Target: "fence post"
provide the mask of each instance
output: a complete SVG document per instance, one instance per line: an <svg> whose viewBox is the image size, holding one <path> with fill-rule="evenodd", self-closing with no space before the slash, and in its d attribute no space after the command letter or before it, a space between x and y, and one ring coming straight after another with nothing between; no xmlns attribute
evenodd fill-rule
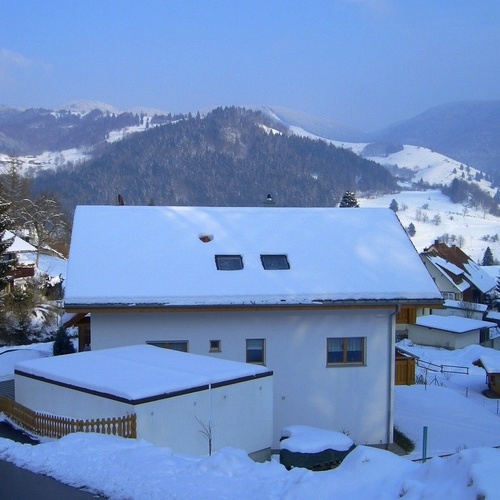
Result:
<svg viewBox="0 0 500 500"><path fill-rule="evenodd" d="M422 462L424 463L426 462L427 450L427 430L428 430L427 426L424 426L423 429L423 437L422 456Z"/></svg>

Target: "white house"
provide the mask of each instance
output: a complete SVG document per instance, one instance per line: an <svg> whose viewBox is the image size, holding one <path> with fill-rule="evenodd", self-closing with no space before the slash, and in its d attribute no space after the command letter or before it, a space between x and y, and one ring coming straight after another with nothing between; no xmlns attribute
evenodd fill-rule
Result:
<svg viewBox="0 0 500 500"><path fill-rule="evenodd" d="M384 444L392 443L395 317L400 306L436 307L443 299L394 213L388 209L338 208L278 208L79 206L75 213L67 280L66 311L91 313L91 350L145 343L211 356L264 365L274 373L274 445L277 449L281 429L290 425L306 425L348 433L357 443Z"/></svg>
<svg viewBox="0 0 500 500"><path fill-rule="evenodd" d="M272 372L261 366L177 352L145 345L139 345L25 361L15 364L15 400L35 411L82 420L121 417L134 413L137 417L137 437L159 446L168 446L178 453L205 455L209 453L209 433L212 452L228 446L243 449L256 458L269 455L272 442Z"/></svg>

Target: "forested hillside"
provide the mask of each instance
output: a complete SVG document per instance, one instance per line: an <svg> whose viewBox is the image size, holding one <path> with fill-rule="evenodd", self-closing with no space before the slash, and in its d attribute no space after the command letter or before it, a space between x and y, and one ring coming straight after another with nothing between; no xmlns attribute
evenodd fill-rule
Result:
<svg viewBox="0 0 500 500"><path fill-rule="evenodd" d="M69 170L41 173L34 181L35 191L56 193L64 205L71 211L76 204L114 204L121 193L126 204L204 205L213 206L255 206L264 200L267 194L272 194L280 206L335 206L346 190L365 193L388 192L396 188L395 180L384 167L322 141L316 141L287 134L286 128L259 112L232 107L215 109L204 118L199 115L161 126L131 136L119 142L104 145L91 160Z"/></svg>

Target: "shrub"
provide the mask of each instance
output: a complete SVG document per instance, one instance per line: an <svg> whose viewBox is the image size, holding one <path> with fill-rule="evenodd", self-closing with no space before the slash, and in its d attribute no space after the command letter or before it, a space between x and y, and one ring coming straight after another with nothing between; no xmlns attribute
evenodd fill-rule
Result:
<svg viewBox="0 0 500 500"><path fill-rule="evenodd" d="M59 355L75 353L75 349L72 342L67 333L65 328L61 327L57 331L55 340L53 346L53 355L55 356Z"/></svg>
<svg viewBox="0 0 500 500"><path fill-rule="evenodd" d="M394 427L394 442L404 450L405 452L410 453L415 450L415 442L412 440L402 432L396 427Z"/></svg>

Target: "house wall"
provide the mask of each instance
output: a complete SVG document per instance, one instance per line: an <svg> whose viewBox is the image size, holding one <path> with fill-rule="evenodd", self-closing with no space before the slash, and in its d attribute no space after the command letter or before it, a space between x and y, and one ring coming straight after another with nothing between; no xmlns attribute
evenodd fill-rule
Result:
<svg viewBox="0 0 500 500"><path fill-rule="evenodd" d="M412 325L409 330L409 339L415 343L418 344L437 347L441 347L447 349L459 349L474 344L479 344L479 330L459 334L430 328L417 325Z"/></svg>
<svg viewBox="0 0 500 500"><path fill-rule="evenodd" d="M281 428L289 425L300 424L346 432L359 444L380 444L392 439L392 413L392 389L394 377L394 333L393 308L376 309L284 310L201 312L92 313L92 350L136 344L154 340L189 340L189 352L246 362L246 339L264 338L266 342L266 366L274 372L274 416L273 447L278 447ZM326 367L327 337L366 337L366 366ZM221 340L221 353L209 353L209 340Z"/></svg>

